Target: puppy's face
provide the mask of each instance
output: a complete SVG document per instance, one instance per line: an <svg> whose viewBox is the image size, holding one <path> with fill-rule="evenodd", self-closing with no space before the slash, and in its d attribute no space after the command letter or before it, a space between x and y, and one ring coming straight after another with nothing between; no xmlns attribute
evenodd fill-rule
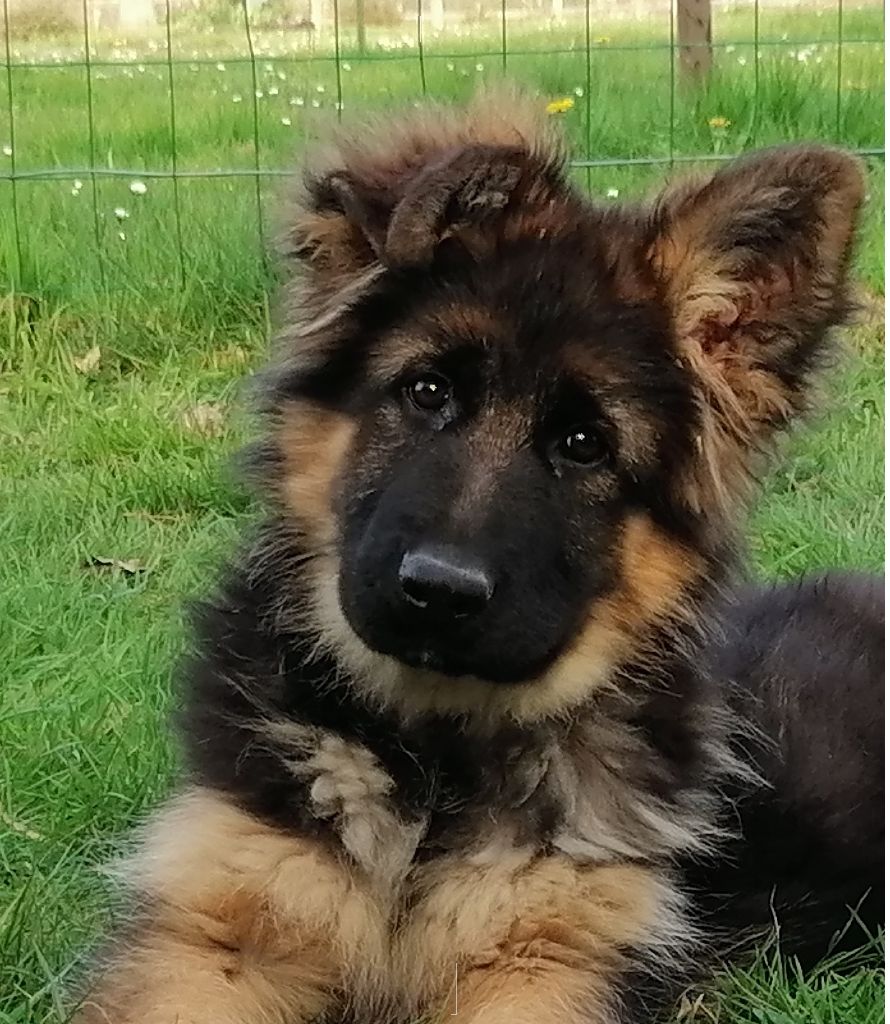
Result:
<svg viewBox="0 0 890 1024"><path fill-rule="evenodd" d="M333 509L339 541L339 598L348 623L369 648L419 668L508 684L543 674L585 629L604 626L608 604L625 582L622 545L632 520L654 533L653 507L678 459L688 450L695 413L693 393L670 353L669 327L659 304L618 299L604 279L571 272L581 239L547 240L519 240L485 264L447 266L405 276L380 295L382 303L404 312L379 330L366 323L364 366L344 400L356 434L336 483Z"/></svg>
<svg viewBox="0 0 890 1024"><path fill-rule="evenodd" d="M861 185L855 163L832 151L791 150L774 153L703 185L672 194L651 212L599 210L575 195L562 178L558 160L533 138L522 145L480 144L466 124L409 124L390 150L347 152L343 167L314 181L297 232L298 252L309 263L309 287L299 293L305 312L280 376L277 400L278 492L304 539L312 626L354 677L388 701L457 712L491 702L519 717L559 712L611 680L618 666L638 655L656 629L682 617L727 540L731 507L743 498L752 452L805 403L806 387L825 329L843 314L843 270ZM444 144L435 131L458 135Z"/></svg>

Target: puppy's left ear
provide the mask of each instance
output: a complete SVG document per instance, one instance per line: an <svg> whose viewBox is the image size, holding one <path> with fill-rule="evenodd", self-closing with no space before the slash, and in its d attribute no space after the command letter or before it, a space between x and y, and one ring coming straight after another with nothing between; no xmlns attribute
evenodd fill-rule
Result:
<svg viewBox="0 0 890 1024"><path fill-rule="evenodd" d="M819 146L789 146L764 151L737 160L705 182L684 185L663 195L654 210L649 256L671 312L680 358L696 373L700 389L702 416L698 476L686 493L693 505L731 501L750 473L752 456L777 431L807 406L812 375L823 359L828 328L843 321L850 312L847 272L857 216L864 195L864 174L859 160L841 151Z"/></svg>

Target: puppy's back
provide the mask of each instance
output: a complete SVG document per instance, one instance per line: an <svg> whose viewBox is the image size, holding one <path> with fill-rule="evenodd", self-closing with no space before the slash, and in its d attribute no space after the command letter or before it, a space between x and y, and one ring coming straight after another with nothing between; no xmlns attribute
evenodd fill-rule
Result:
<svg viewBox="0 0 890 1024"><path fill-rule="evenodd" d="M714 654L718 673L735 686L734 701L739 712L753 727L743 743L767 785L737 797L735 805L742 834L719 865L692 874L708 910L727 936L744 931L777 928L782 948L810 964L831 950L862 944L862 927L852 922L841 939L836 933L852 920L851 909L870 932L881 923L883 909L884 643L883 579L854 573L833 573L765 589L746 589L738 594L728 613L726 637Z"/></svg>

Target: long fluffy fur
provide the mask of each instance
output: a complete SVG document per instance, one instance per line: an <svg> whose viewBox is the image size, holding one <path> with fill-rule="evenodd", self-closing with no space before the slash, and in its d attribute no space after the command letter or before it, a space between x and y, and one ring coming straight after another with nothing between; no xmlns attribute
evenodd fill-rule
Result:
<svg viewBox="0 0 890 1024"><path fill-rule="evenodd" d="M727 867L747 822L739 806L762 812L775 763L764 752L775 748L751 739L762 725L744 695L761 693L763 672L791 678L790 664L779 657L748 679L752 640L729 583L735 570L736 511L745 502L759 449L808 403L809 382L827 347L827 330L846 315L846 264L862 188L854 161L830 149L777 150L668 195L651 211L593 208L573 190L564 173L564 149L537 103L514 94L478 99L467 111L429 110L343 135L309 167L283 234L286 258L302 265L287 288L275 370L264 381L265 438L253 453L268 514L222 581L218 595L198 612L181 724L189 768L181 793L154 818L124 870L138 910L76 1016L78 1024L290 1024L448 1016L466 1024L604 1024L648 1020L707 960L720 934L721 909L702 894L746 881ZM390 523L391 532L446 505L469 534L481 534L500 482L523 451L525 483L519 484L492 538L539 523L506 550L515 576L522 558L543 560L512 608L474 643L503 680L381 651L398 642L398 628L374 644L362 634L360 611L378 608L367 630L391 612L385 597L389 565L370 567L361 586L355 568L375 545L349 539L369 529L364 506L380 498L418 454L394 407L393 384L414 366L439 358L456 337L520 366L530 351L545 355L518 394L494 399L460 437L467 451L429 471ZM532 394L548 372L556 394L567 373L599 390L598 408L609 421L614 458L584 476L561 467L546 474L529 456L538 426ZM519 679L509 659L548 630L561 641L545 666ZM570 629L558 623L557 603L540 603L558 555ZM839 593L876 614L869 598L830 583L819 593L829 616ZM757 932L763 914L743 904L733 908L740 928ZM559 515L546 503L553 479L566 472ZM813 636L816 619L784 619L803 636ZM871 664L854 678L863 694L874 684ZM842 872L836 903L848 899L856 885ZM871 838L862 878L871 878L878 840ZM449 471L458 481L428 500Z"/></svg>

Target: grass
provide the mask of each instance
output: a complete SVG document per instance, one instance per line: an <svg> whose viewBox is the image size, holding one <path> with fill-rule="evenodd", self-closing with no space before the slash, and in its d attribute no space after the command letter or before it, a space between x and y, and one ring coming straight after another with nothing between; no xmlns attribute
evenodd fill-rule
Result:
<svg viewBox="0 0 890 1024"><path fill-rule="evenodd" d="M187 179L179 183L179 232L172 181L145 176L171 167L167 73L154 40L117 45L121 63L93 68L93 143L88 142L84 70L63 65L12 68L16 170L96 166L133 169L149 188L143 196L129 192L130 177L97 180L95 218L91 180L80 171L55 180L17 182L18 246L8 182L0 182L0 268L10 287L0 303L0 648L4 658L0 722L0 1024L47 1024L61 1020L63 993L78 955L108 923L109 893L96 869L116 848L127 829L168 790L176 761L164 723L171 708L170 672L183 643L182 602L207 587L217 561L251 513L250 499L224 467L250 429L236 407L241 380L263 359L272 277L261 256L255 187L252 178ZM846 11L839 106L834 19L813 14L763 13L764 46L755 97L750 9L719 17L717 70L707 91L675 93L673 144L669 129L670 77L666 51L639 48L665 39L632 23L596 27L589 68L583 50L584 24L510 37L511 52L507 69L536 83L548 97L574 97L565 124L579 152L599 157L721 153L789 138L826 138L865 148L882 146L882 46L852 41L881 36L881 9L870 7ZM881 568L883 555L883 325L874 320L847 334L849 352L831 381L826 414L792 444L754 516L750 537L756 565L768 577L833 565ZM254 152L253 83L249 66L231 62L244 42L224 32L212 44L173 33L183 64L174 68L179 169L281 167L335 115L336 68L321 47L310 61L273 35L259 35L258 155ZM883 981L872 957L842 975L830 966L808 980L784 972L767 957L749 971L735 972L688 1006L687 1019L735 1024L871 1024L882 1019ZM346 50L340 78L344 108L380 107L422 96L418 59L409 47L385 49L378 33L371 61ZM478 79L501 73L497 24L474 35L427 41L427 91L445 97L466 94ZM883 292L883 188L880 162L875 161L856 274L871 292ZM616 188L623 198L657 186L664 168L604 167L578 176L599 197ZM21 61L63 61L77 50L74 40L15 45ZM269 230L276 206L265 190L262 223ZM99 39L96 59L114 58L113 43ZM707 125L717 115L733 122L719 131ZM138 571L96 563L116 558ZM0 145L11 135L0 115Z"/></svg>

